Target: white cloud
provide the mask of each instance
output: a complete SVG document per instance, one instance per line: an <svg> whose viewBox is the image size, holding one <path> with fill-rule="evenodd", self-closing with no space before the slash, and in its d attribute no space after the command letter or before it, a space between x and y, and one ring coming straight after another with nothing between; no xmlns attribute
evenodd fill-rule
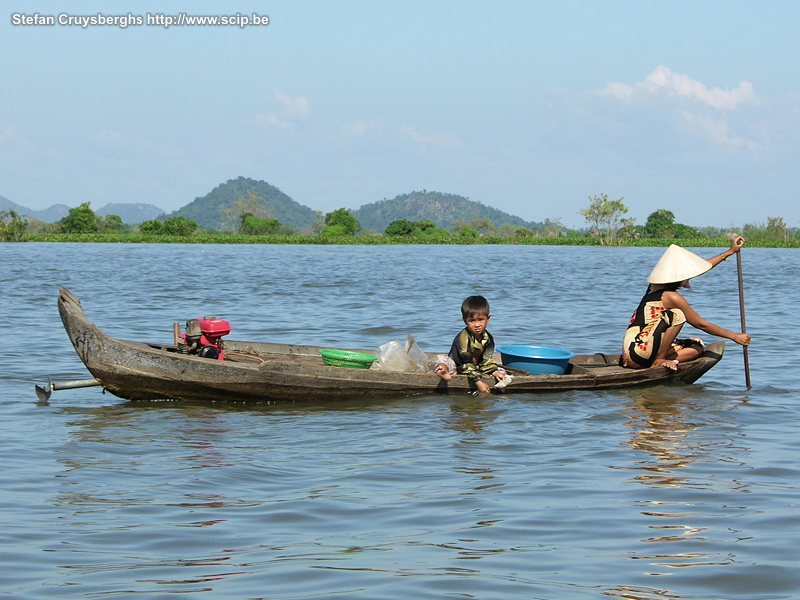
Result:
<svg viewBox="0 0 800 600"><path fill-rule="evenodd" d="M0 127L0 143L4 142L11 139L16 133L15 128L6 126L2 126L4 127Z"/></svg>
<svg viewBox="0 0 800 600"><path fill-rule="evenodd" d="M33 144L28 140L13 126L0 126L0 144L10 147L21 148L26 150L30 150L33 148Z"/></svg>
<svg viewBox="0 0 800 600"><path fill-rule="evenodd" d="M310 104L308 98L301 96L293 98L284 92L279 90L274 90L267 97L280 105L280 109L276 112L263 113L255 116L252 121L256 124L283 129L294 129L296 123L304 120L310 115Z"/></svg>
<svg viewBox="0 0 800 600"><path fill-rule="evenodd" d="M344 136L353 137L364 137L368 132L376 127L376 120L368 121L362 121L364 120L347 124L341 127L341 132Z"/></svg>
<svg viewBox="0 0 800 600"><path fill-rule="evenodd" d="M414 127L404 124L401 128L401 132L421 146L436 146L442 148L460 148L461 144L456 137L450 134L442 132L432 135L427 135L419 133Z"/></svg>
<svg viewBox="0 0 800 600"><path fill-rule="evenodd" d="M121 132L113 130L103 130L94 136L95 141L105 143L116 145L120 145L126 142L125 136Z"/></svg>
<svg viewBox="0 0 800 600"><path fill-rule="evenodd" d="M728 122L722 119L712 117L708 115L702 115L686 111L680 111L679 115L682 123L690 133L698 134L711 143L724 148L730 151L734 151L743 148L750 150L758 150L762 145L734 134Z"/></svg>
<svg viewBox="0 0 800 600"><path fill-rule="evenodd" d="M254 123L267 126L288 129L294 127L292 123L272 113L266 113L264 114L256 115L253 119Z"/></svg>
<svg viewBox="0 0 800 600"><path fill-rule="evenodd" d="M735 89L709 88L704 84L684 74L677 73L664 66L659 66L642 81L630 85L619 82L609 83L604 89L594 93L599 96L616 99L625 107L622 120L632 125L639 123L661 124L668 127L671 122L681 136L688 136L704 140L706 144L731 152L746 150L755 151L764 147L763 136L753 137L754 132L751 125L756 112L762 112L761 100L756 94L751 83L744 81ZM664 133L669 136L669 130L665 128Z"/></svg>
<svg viewBox="0 0 800 600"><path fill-rule="evenodd" d="M279 90L275 90L269 94L269 98L278 102L283 108L283 113L287 118L301 120L306 118L309 114L310 110L308 98L301 96L292 99L288 94Z"/></svg>
<svg viewBox="0 0 800 600"><path fill-rule="evenodd" d="M665 66L659 66L642 81L632 85L616 82L608 84L599 94L616 98L620 100L629 101L646 98L658 94L665 94L669 97L691 99L719 110L733 110L742 105L755 105L760 102L750 82L743 81L734 90L717 88L710 89L702 83L691 78L687 75L674 72Z"/></svg>

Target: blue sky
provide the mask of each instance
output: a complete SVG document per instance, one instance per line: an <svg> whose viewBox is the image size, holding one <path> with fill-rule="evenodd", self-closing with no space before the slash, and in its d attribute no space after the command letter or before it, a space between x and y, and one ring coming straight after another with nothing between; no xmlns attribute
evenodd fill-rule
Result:
<svg viewBox="0 0 800 600"><path fill-rule="evenodd" d="M800 2L712 1L384 1L98 2L5 2L0 37L0 195L33 209L89 201L97 209L110 202L142 202L174 211L226 180L242 176L265 180L314 210L350 208L420 189L463 195L534 222L558 218L574 228L586 224L578 212L596 194L622 199L640 224L656 209L672 209L679 223L737 228L781 215L789 226L800 226L798 199L800 177ZM269 15L268 27L13 26L12 15L152 15L181 13L196 15Z"/></svg>

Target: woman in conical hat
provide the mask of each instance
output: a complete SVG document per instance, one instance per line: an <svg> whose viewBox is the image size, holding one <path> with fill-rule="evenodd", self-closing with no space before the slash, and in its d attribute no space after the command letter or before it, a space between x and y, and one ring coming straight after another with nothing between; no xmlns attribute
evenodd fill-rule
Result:
<svg viewBox="0 0 800 600"><path fill-rule="evenodd" d="M689 287L689 280L706 272L741 250L745 240L740 236L732 240L730 249L707 260L679 246L673 244L666 250L647 279L650 285L631 319L625 335L620 363L623 367L634 368L664 367L675 370L680 362L685 362L699 357L704 349L704 342L698 338L676 339L685 322L713 336L726 338L745 346L750 344L750 336L745 333L731 332L703 319L677 290L681 287Z"/></svg>

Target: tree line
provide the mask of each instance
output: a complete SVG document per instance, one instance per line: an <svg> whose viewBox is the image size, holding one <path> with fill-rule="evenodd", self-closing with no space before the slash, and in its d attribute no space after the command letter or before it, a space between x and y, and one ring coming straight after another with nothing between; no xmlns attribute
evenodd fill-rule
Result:
<svg viewBox="0 0 800 600"><path fill-rule="evenodd" d="M609 200L606 194L589 197L589 206L578 211L589 224L588 235L598 237L604 245L614 245L622 240L641 239L702 239L728 237L731 232L715 227L697 228L676 222L674 213L666 209L659 209L649 215L644 225L637 225L634 218L625 218L629 209L623 202L624 198ZM747 224L738 232L750 241L788 242L796 240L796 229L789 228L782 217L768 217L766 225Z"/></svg>
<svg viewBox="0 0 800 600"><path fill-rule="evenodd" d="M485 218L453 222L449 230L440 228L431 220L412 221L407 219L397 219L390 222L383 232L362 229L358 219L345 207L328 213L318 212L316 221L305 232L298 232L273 217L265 201L254 193L249 192L230 205L222 207L223 219L221 232L204 230L193 220L181 216L149 220L134 226L125 224L118 215L108 215L104 218L95 213L88 202L70 210L57 224L31 224L13 210L0 212L0 241L25 241L33 233L61 235L139 235L145 238L160 237L188 238L200 234L250 237L291 236L311 236L334 239L363 236L381 236L392 239L432 243L452 241L478 242L482 239L529 240L533 238L567 238L577 242L579 238L593 238L602 245L628 244L637 240L661 240L666 239L699 240L726 237L730 232L715 227L697 228L676 222L674 213L666 209L659 209L650 214L643 225L637 225L634 218L627 218L628 208L623 202L624 198L609 200L606 194L588 197L589 206L577 212L586 219L587 229L573 230L562 225L560 217L528 228L506 224L498 226ZM747 224L739 232L751 241L792 242L796 240L796 229L789 228L782 217L768 217L767 223L762 225Z"/></svg>

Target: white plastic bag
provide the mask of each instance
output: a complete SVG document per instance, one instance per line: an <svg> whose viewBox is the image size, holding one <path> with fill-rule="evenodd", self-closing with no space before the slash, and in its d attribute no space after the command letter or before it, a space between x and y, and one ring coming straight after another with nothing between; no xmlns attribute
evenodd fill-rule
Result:
<svg viewBox="0 0 800 600"><path fill-rule="evenodd" d="M376 352L377 360L371 368L389 371L405 371L409 369L410 364L404 348L396 339L380 346Z"/></svg>
<svg viewBox="0 0 800 600"><path fill-rule="evenodd" d="M405 344L401 344L398 340L394 340L379 347L376 353L378 360L374 363L373 368L390 371L403 372L426 372L429 370L427 356L417 343L413 335L408 335Z"/></svg>
<svg viewBox="0 0 800 600"><path fill-rule="evenodd" d="M428 372L429 368L427 355L421 348L416 341L413 335L409 335L407 336L405 349L410 363L414 372Z"/></svg>

